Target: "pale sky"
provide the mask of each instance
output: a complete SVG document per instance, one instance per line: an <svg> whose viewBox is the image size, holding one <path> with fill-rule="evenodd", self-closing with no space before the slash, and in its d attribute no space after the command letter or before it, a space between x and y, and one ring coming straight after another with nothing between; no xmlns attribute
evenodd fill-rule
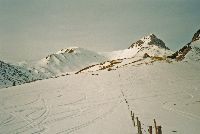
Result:
<svg viewBox="0 0 200 134"><path fill-rule="evenodd" d="M148 34L153 33L163 40L169 48L175 51L190 41L193 35L200 27L200 0L0 0L0 60L12 62L27 60L36 60L42 58L63 48L66 48L72 46L77 46L96 51L109 51L128 48L133 42Z"/></svg>

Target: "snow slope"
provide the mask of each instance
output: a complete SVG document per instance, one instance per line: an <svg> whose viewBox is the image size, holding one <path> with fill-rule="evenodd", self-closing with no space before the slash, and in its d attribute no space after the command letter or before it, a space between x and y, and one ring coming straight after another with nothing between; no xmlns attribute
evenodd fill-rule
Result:
<svg viewBox="0 0 200 134"><path fill-rule="evenodd" d="M142 123L143 133L147 133L147 127L153 124L154 117L159 125L161 125L163 133L168 134L176 133L179 134L198 134L200 131L200 85L199 81L200 75L200 67L198 63L175 63L171 64L165 63L153 63L153 65L131 66L126 67L113 71L101 70L95 76L90 73L84 73L76 75L72 75L40 81L32 83L0 90L0 134L7 134L20 133L29 134L33 133L54 134L113 134L137 134L137 129L133 125L130 114L131 109Z"/></svg>
<svg viewBox="0 0 200 134"><path fill-rule="evenodd" d="M191 49L186 55L184 61L186 61L199 62L200 60L200 40L197 40L193 42L190 44Z"/></svg>
<svg viewBox="0 0 200 134"><path fill-rule="evenodd" d="M52 76L58 75L63 73L77 71L86 66L97 63L107 60L107 58L95 52L81 48L75 47L71 47L69 48L63 49L54 54L52 54L48 56L47 57L35 62L26 64L29 68L33 68L42 72L49 77Z"/></svg>
<svg viewBox="0 0 200 134"><path fill-rule="evenodd" d="M119 59L106 61L102 63L96 64L89 66L86 67L82 69L75 73L76 74L82 73L93 72L95 73L99 71L106 70L110 71L113 70L118 70L116 69L127 67L134 66L138 67L144 65L151 65L155 62L166 63L170 63L173 61L165 57L159 57L155 56L151 57L147 55L145 58L145 56L141 57L141 56L136 57L128 58Z"/></svg>

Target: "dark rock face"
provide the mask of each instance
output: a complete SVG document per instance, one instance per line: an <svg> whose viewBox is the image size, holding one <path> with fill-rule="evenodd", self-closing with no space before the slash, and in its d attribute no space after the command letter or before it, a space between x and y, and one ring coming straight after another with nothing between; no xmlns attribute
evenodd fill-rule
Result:
<svg viewBox="0 0 200 134"><path fill-rule="evenodd" d="M146 52L143 56L143 58L147 58L150 57Z"/></svg>
<svg viewBox="0 0 200 134"><path fill-rule="evenodd" d="M164 48L168 50L170 49L164 45L166 44L162 41L162 40L157 38L154 34L152 34L150 35L151 41L147 44L151 45L155 45L154 44L162 48Z"/></svg>
<svg viewBox="0 0 200 134"><path fill-rule="evenodd" d="M175 59L178 61L182 61L185 57L185 55L192 49L189 43L188 45L186 45L178 51L173 54L170 56L168 56L168 58Z"/></svg>
<svg viewBox="0 0 200 134"><path fill-rule="evenodd" d="M170 56L168 56L168 58L175 59L178 61L182 61L185 57L186 54L192 49L191 44L191 43L200 39L200 28L194 35L191 42L188 43L188 44L184 46L179 50Z"/></svg>
<svg viewBox="0 0 200 134"><path fill-rule="evenodd" d="M200 28L194 35L192 39L192 42L200 39Z"/></svg>
<svg viewBox="0 0 200 134"><path fill-rule="evenodd" d="M138 40L138 41L132 44L129 48L129 49L134 47L135 45L137 47L142 45L143 44L145 43L141 40Z"/></svg>

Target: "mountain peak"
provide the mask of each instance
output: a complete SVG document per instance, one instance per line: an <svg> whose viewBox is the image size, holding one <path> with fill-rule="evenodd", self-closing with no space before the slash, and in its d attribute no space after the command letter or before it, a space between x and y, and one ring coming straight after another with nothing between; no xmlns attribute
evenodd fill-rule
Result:
<svg viewBox="0 0 200 134"><path fill-rule="evenodd" d="M150 45L154 45L159 47L162 48L169 50L169 48L165 46L165 44L161 39L157 38L158 37L154 34L149 34L151 35L145 36L131 45L129 48L130 49L134 47L141 47L145 45L145 46Z"/></svg>
<svg viewBox="0 0 200 134"><path fill-rule="evenodd" d="M76 47L70 47L62 49L55 54L69 53L72 53L77 49L79 48L75 46Z"/></svg>
<svg viewBox="0 0 200 134"><path fill-rule="evenodd" d="M67 54L68 52L68 54L76 52L74 51L76 50L80 47L70 47L62 49L55 53L49 55L44 59L49 59L56 56L57 55L63 54Z"/></svg>
<svg viewBox="0 0 200 134"><path fill-rule="evenodd" d="M145 37L156 38L157 38L155 34L152 33L149 35Z"/></svg>

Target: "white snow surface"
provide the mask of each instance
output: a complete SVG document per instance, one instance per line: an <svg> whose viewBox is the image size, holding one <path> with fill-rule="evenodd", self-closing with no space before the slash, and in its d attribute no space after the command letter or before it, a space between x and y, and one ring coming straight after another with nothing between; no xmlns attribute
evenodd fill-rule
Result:
<svg viewBox="0 0 200 134"><path fill-rule="evenodd" d="M191 46L192 49L186 54L184 61L195 62L200 62L200 40L195 40L197 41L192 42L190 46Z"/></svg>
<svg viewBox="0 0 200 134"><path fill-rule="evenodd" d="M125 50L121 50L109 52L101 52L100 54L105 56L106 57L110 60L118 59L129 58L134 57L137 53L139 50L137 49L123 49Z"/></svg>
<svg viewBox="0 0 200 134"><path fill-rule="evenodd" d="M200 130L200 84L199 80L200 76L200 68L199 63L154 63L153 65L131 66L120 68L114 71L108 71L104 70L99 72L97 76L90 73L84 73L75 75L71 75L44 80L0 90L0 134L14 134L18 133L25 134L41 133L46 134L125 134L137 134L137 128L133 126L130 114L131 109L141 122L143 134L147 134L147 127L153 124L153 119L156 119L158 125L162 125L162 130L164 134L170 134L174 133L181 134L198 134ZM123 100L126 99L127 103Z"/></svg>

